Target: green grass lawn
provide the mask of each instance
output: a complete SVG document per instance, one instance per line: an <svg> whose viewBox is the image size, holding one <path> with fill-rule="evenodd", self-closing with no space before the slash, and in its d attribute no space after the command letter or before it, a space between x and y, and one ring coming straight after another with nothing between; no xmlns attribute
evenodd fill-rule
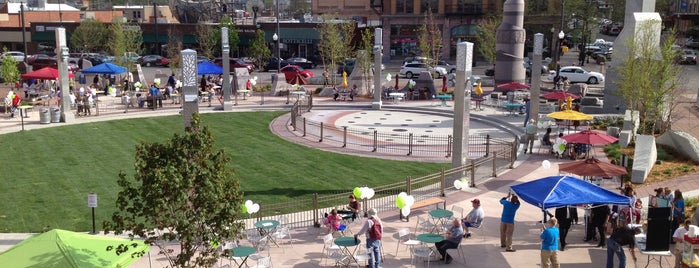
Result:
<svg viewBox="0 0 699 268"><path fill-rule="evenodd" d="M0 232L38 232L56 228L78 231L92 230L91 211L87 206L87 193L98 193L98 206L96 210L97 229L101 229L101 222L110 217L115 208L114 203L119 188L116 183L118 172L125 171L131 177L134 173L134 159L135 145L142 142L162 142L183 131L182 119L178 116L170 116L140 119L131 119L85 124L68 125L1 135L0 174L2 181L0 188ZM340 191L350 191L354 187L363 185L376 186L404 180L406 176L419 176L438 172L445 164L396 161L351 156L321 151L288 142L272 134L269 130L269 122L283 112L251 112L247 113L219 113L202 115L202 123L211 127L218 148L222 149L232 158L231 165L240 181L246 198L261 204L272 202L292 202L299 199L311 198L312 194L336 193Z"/></svg>

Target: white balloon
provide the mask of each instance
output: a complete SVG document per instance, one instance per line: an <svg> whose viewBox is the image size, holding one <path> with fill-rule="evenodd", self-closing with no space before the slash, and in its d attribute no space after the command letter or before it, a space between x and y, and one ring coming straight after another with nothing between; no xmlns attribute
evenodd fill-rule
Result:
<svg viewBox="0 0 699 268"><path fill-rule="evenodd" d="M410 210L411 210L410 206L406 206L408 205L404 206L401 210L401 214L404 216L408 216L410 214Z"/></svg>
<svg viewBox="0 0 699 268"><path fill-rule="evenodd" d="M366 198L369 199L374 198L372 197L376 194L375 193L374 189L370 188L367 188L366 191L367 191Z"/></svg>
<svg viewBox="0 0 699 268"><path fill-rule="evenodd" d="M360 199L365 199L366 197L367 191L367 187L361 187L359 188L360 190Z"/></svg>
<svg viewBox="0 0 699 268"><path fill-rule="evenodd" d="M253 201L249 200L246 200L245 202L245 206L249 208L249 207L253 205Z"/></svg>
<svg viewBox="0 0 699 268"><path fill-rule="evenodd" d="M413 196L411 195L409 195L404 198L405 206L408 207L412 207L413 203L414 205L415 200Z"/></svg>
<svg viewBox="0 0 699 268"><path fill-rule="evenodd" d="M255 81L259 78L256 76L254 76L253 79Z"/></svg>
<svg viewBox="0 0 699 268"><path fill-rule="evenodd" d="M398 197L406 197L407 195L408 194L404 192L400 192L398 195Z"/></svg>
<svg viewBox="0 0 699 268"><path fill-rule="evenodd" d="M260 206L260 205L256 203L252 205L252 209L253 213L255 213L259 212Z"/></svg>
<svg viewBox="0 0 699 268"><path fill-rule="evenodd" d="M455 180L453 184L454 184L454 187L458 190L462 189L462 184L461 180Z"/></svg>
<svg viewBox="0 0 699 268"><path fill-rule="evenodd" d="M256 85L257 81L255 80L250 80L251 85L254 85L252 86Z"/></svg>
<svg viewBox="0 0 699 268"><path fill-rule="evenodd" d="M545 169L550 169L551 167L551 162L549 160L546 160L542 161L542 167Z"/></svg>

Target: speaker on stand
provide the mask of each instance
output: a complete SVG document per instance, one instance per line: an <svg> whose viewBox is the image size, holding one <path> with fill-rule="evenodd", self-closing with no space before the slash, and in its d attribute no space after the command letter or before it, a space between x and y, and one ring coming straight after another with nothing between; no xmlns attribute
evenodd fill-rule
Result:
<svg viewBox="0 0 699 268"><path fill-rule="evenodd" d="M660 207L658 208L648 208L647 232L646 241L646 247L645 251L666 251L670 250L670 243L672 236L671 224L672 218L672 207Z"/></svg>

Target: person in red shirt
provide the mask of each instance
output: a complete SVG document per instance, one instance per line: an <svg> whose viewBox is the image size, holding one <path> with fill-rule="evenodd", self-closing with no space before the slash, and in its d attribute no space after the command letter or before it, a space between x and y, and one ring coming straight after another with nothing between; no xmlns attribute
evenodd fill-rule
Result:
<svg viewBox="0 0 699 268"><path fill-rule="evenodd" d="M11 117L14 117L16 111L20 104L21 100L19 95L15 93L12 99Z"/></svg>

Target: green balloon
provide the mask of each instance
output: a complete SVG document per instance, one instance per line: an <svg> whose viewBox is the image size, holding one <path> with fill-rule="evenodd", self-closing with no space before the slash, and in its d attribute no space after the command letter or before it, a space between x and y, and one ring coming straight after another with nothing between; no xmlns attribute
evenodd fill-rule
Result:
<svg viewBox="0 0 699 268"><path fill-rule="evenodd" d="M405 202L404 198L402 196L398 196L396 199L396 206L400 209L401 209L406 205Z"/></svg>
<svg viewBox="0 0 699 268"><path fill-rule="evenodd" d="M243 215L245 212L246 214L248 209L247 206L244 204L242 204L242 211Z"/></svg>
<svg viewBox="0 0 699 268"><path fill-rule="evenodd" d="M355 187L353 190L353 194L357 199L361 199L361 189L359 187Z"/></svg>

